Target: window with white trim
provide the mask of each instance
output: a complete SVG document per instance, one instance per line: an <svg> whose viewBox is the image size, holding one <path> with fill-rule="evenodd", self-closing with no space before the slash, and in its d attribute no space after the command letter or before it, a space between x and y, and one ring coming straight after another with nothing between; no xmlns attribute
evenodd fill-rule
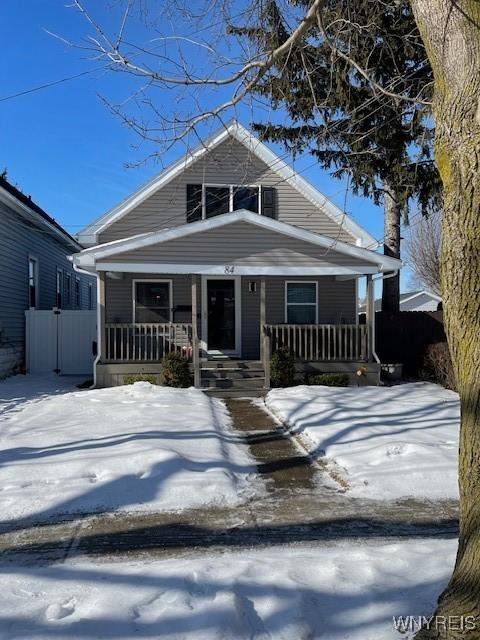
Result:
<svg viewBox="0 0 480 640"><path fill-rule="evenodd" d="M29 308L37 308L38 304L38 263L37 259L32 256L28 257L28 275L29 297Z"/></svg>
<svg viewBox="0 0 480 640"><path fill-rule="evenodd" d="M255 185L241 185L201 184L187 184L187 222L193 222L203 219L208 219L229 212L244 209L270 217L275 217L275 191L273 187L266 187Z"/></svg>
<svg viewBox="0 0 480 640"><path fill-rule="evenodd" d="M63 272L61 269L57 269L56 276L56 304L57 308L61 309L63 301Z"/></svg>
<svg viewBox="0 0 480 640"><path fill-rule="evenodd" d="M72 290L71 281L71 274L67 273L65 275L65 305L70 307L71 303L71 294Z"/></svg>
<svg viewBox="0 0 480 640"><path fill-rule="evenodd" d="M135 323L166 323L171 321L172 317L172 283L168 280L147 280L143 281L135 280L133 284L134 296L134 302L133 317Z"/></svg>
<svg viewBox="0 0 480 640"><path fill-rule="evenodd" d="M88 309L91 310L93 309L93 287L92 283L88 283Z"/></svg>
<svg viewBox="0 0 480 640"><path fill-rule="evenodd" d="M81 304L81 285L80 278L76 276L75 281L75 306L76 308L80 308Z"/></svg>
<svg viewBox="0 0 480 640"><path fill-rule="evenodd" d="M289 324L316 324L318 320L318 298L317 283L310 281L287 281L285 284L285 321Z"/></svg>

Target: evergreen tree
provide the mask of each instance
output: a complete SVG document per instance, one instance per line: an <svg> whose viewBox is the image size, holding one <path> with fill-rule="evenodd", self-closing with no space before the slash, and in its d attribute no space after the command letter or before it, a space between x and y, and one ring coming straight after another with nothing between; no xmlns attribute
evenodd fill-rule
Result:
<svg viewBox="0 0 480 640"><path fill-rule="evenodd" d="M431 208L437 208L440 200L440 182L431 154L433 126L427 101L431 98L432 72L409 3L404 0L381 2L366 0L326 0L320 23L308 31L305 37L283 56L263 79L256 90L276 109L284 109L289 116L286 124L255 124L263 139L281 143L294 154L308 150L336 177L348 176L353 192L372 198L377 205L383 202L385 214L384 253L393 257L400 258L400 229L402 214L407 222L409 202L416 198L425 214ZM290 36L286 14L290 4L304 13L310 4L309 0L287 0L281 6L278 0L268 0L260 9L258 28L231 27L230 32L249 38L261 52L273 50ZM399 276L384 280L383 310L397 311L399 303ZM391 96L381 91L379 87L385 88Z"/></svg>

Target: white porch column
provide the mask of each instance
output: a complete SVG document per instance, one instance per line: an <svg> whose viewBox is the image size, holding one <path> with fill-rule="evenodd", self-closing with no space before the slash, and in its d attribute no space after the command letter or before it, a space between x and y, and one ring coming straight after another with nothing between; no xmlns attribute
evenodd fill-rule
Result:
<svg viewBox="0 0 480 640"><path fill-rule="evenodd" d="M374 284L372 275L366 275L366 324L368 328L368 362L373 360L375 333L375 311Z"/></svg>
<svg viewBox="0 0 480 640"><path fill-rule="evenodd" d="M193 273L192 278L191 293L192 291L192 355L194 374L194 387L199 389L201 385L200 374L200 357L199 350L198 327L198 276Z"/></svg>
<svg viewBox="0 0 480 640"><path fill-rule="evenodd" d="M104 271L98 272L97 285L97 320L98 324L97 339L97 356L96 361L101 362L105 360L106 354L106 318L105 295L105 285L106 275Z"/></svg>

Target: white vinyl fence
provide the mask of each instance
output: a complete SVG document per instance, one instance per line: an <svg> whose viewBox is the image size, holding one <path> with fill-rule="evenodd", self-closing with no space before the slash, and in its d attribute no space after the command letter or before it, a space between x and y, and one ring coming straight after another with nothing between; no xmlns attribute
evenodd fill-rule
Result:
<svg viewBox="0 0 480 640"><path fill-rule="evenodd" d="M27 310L26 315L26 368L29 373L55 372L61 374L93 375L93 343L97 340L96 311L76 310Z"/></svg>

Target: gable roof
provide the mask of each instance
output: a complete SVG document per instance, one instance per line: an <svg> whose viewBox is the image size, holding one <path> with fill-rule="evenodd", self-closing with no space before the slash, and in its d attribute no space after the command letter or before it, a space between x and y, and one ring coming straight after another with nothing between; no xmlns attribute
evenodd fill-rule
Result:
<svg viewBox="0 0 480 640"><path fill-rule="evenodd" d="M94 268L96 262L123 253L216 229L239 222L244 222L270 231L301 240L316 246L352 257L372 265L375 271L392 271L400 269L402 265L401 261L378 253L337 240L273 219L243 209L212 218L182 225L178 227L163 229L158 231L140 234L129 238L113 241L85 249L74 256L74 261L78 266Z"/></svg>
<svg viewBox="0 0 480 640"><path fill-rule="evenodd" d="M401 304L416 298L422 295L425 295L430 297L434 300L438 302L442 302L442 298L436 294L430 291L426 290L420 290L422 291L407 292L401 293L399 297L400 304ZM382 299L378 297L375 301L375 311L381 311L382 305ZM360 314L366 311L366 306L363 300L359 307Z"/></svg>
<svg viewBox="0 0 480 640"><path fill-rule="evenodd" d="M0 176L0 197L7 205L11 207L19 214L29 219L38 226L45 227L63 244L76 251L82 248L79 242L75 239L55 220L50 216L37 204L28 196L23 193L4 178Z"/></svg>
<svg viewBox="0 0 480 640"><path fill-rule="evenodd" d="M212 135L192 151L172 164L117 205L98 218L80 232L77 237L82 244L90 246L98 242L98 234L123 217L157 191L183 172L183 171L231 136L243 144L247 149L265 163L283 179L326 215L349 232L356 239L359 246L367 246L375 249L379 246L377 240L306 180L289 166L248 130L234 119Z"/></svg>

